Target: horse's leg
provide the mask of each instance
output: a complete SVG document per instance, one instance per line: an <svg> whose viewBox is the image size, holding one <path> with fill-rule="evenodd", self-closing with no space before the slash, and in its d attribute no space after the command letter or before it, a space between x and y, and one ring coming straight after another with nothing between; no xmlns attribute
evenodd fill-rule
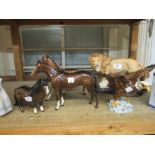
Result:
<svg viewBox="0 0 155 155"><path fill-rule="evenodd" d="M61 97L60 94L61 94L60 90L58 90L54 89L54 90L56 97L57 101L57 105L55 109L55 110L59 110L61 101Z"/></svg>
<svg viewBox="0 0 155 155"><path fill-rule="evenodd" d="M85 86L83 86L83 90L82 94L85 95L86 95L85 88Z"/></svg>
<svg viewBox="0 0 155 155"><path fill-rule="evenodd" d="M18 101L20 100L16 98L18 97L14 96L15 102L15 106L18 106L21 112L24 112L24 110L21 103L23 101Z"/></svg>
<svg viewBox="0 0 155 155"><path fill-rule="evenodd" d="M37 100L36 101L34 97L33 100L32 104L29 105L33 108L33 111L35 115L38 111L39 103Z"/></svg>
<svg viewBox="0 0 155 155"><path fill-rule="evenodd" d="M41 112L44 112L43 101L43 100L39 102L39 108Z"/></svg>
<svg viewBox="0 0 155 155"><path fill-rule="evenodd" d="M18 106L21 112L24 112L23 106L22 102L18 102L20 101L16 102L18 103Z"/></svg>
<svg viewBox="0 0 155 155"><path fill-rule="evenodd" d="M38 111L37 112L37 107L35 105L33 108L33 112L36 114Z"/></svg>
<svg viewBox="0 0 155 155"><path fill-rule="evenodd" d="M62 95L61 98L61 106L64 106L64 99Z"/></svg>
<svg viewBox="0 0 155 155"><path fill-rule="evenodd" d="M91 99L90 97L90 101L89 104L92 104L94 96L93 95L93 88L91 87L87 87L87 90L90 95Z"/></svg>
<svg viewBox="0 0 155 155"><path fill-rule="evenodd" d="M95 91L94 94L96 103L95 108L98 108L98 102L97 93Z"/></svg>
<svg viewBox="0 0 155 155"><path fill-rule="evenodd" d="M50 91L46 98L46 101L49 101L52 95L51 90Z"/></svg>
<svg viewBox="0 0 155 155"><path fill-rule="evenodd" d="M61 101L60 105L63 106L64 106L64 100L62 90L60 90L59 93L60 93Z"/></svg>
<svg viewBox="0 0 155 155"><path fill-rule="evenodd" d="M46 98L46 101L49 101L52 95L52 88L51 88L49 93Z"/></svg>
<svg viewBox="0 0 155 155"><path fill-rule="evenodd" d="M24 110L21 104L18 104L18 106L21 112L24 112Z"/></svg>

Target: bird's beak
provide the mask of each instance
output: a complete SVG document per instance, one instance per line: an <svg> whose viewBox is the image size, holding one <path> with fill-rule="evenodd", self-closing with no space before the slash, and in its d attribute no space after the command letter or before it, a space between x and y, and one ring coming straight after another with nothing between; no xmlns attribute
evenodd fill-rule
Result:
<svg viewBox="0 0 155 155"><path fill-rule="evenodd" d="M143 90L144 89L147 90L149 93L150 89L150 86L144 86Z"/></svg>

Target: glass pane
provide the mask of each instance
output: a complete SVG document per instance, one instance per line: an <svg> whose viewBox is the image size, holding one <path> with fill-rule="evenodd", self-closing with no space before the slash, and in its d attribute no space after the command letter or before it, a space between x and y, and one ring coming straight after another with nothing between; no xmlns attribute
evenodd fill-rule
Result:
<svg viewBox="0 0 155 155"><path fill-rule="evenodd" d="M28 52L22 52L24 53L23 57L24 55L24 63L23 61L24 65L25 66L32 66L36 65L36 63L40 60L41 60L42 57L45 52L41 51L30 51ZM57 64L61 64L61 52L59 51L55 51L57 52L47 52L48 55L52 57Z"/></svg>
<svg viewBox="0 0 155 155"><path fill-rule="evenodd" d="M102 48L103 46L103 42L102 35L103 37L102 31L102 27L100 26L67 26L69 27L65 27L65 47L70 48Z"/></svg>
<svg viewBox="0 0 155 155"><path fill-rule="evenodd" d="M88 58L89 55L95 52L89 51L69 51L71 52L66 52L65 59L66 57L66 64L67 66L72 65L89 65ZM98 53L102 53L102 51L98 51Z"/></svg>
<svg viewBox="0 0 155 155"><path fill-rule="evenodd" d="M27 28L21 27L21 32L23 44L23 48L27 49L28 48L60 48L61 46L61 27L59 26L47 26L45 27L29 27Z"/></svg>

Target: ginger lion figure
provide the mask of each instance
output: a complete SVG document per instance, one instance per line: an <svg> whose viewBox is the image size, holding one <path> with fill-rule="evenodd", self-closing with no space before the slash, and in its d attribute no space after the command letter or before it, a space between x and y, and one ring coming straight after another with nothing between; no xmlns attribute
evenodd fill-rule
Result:
<svg viewBox="0 0 155 155"><path fill-rule="evenodd" d="M114 59L98 53L94 53L89 56L88 60L92 68L96 71L102 74L105 74L116 73L124 71L133 72L138 70L143 69L143 66L137 61L133 59L127 58L122 58Z"/></svg>
<svg viewBox="0 0 155 155"><path fill-rule="evenodd" d="M39 106L40 111L44 111L43 103L45 96L49 93L48 84L48 79L40 79L31 87L26 86L22 86L20 87L15 89L14 92L15 105L18 106L22 113L23 112L24 112L23 106L27 104L28 104L33 107L33 112L36 113L37 113L37 109Z"/></svg>

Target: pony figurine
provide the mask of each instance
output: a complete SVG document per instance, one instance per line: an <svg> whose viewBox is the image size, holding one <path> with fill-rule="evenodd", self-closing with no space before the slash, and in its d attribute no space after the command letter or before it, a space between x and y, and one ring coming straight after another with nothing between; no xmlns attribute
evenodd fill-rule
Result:
<svg viewBox="0 0 155 155"><path fill-rule="evenodd" d="M48 79L40 79L33 85L35 86L30 87L26 86L22 86L18 88L15 89L14 92L15 105L18 106L22 113L23 111L24 113L23 105L26 104L31 104L29 105L33 107L33 112L36 113L37 113L37 107L39 107L42 112L44 111L43 104L44 99L47 94L49 93L48 84Z"/></svg>
<svg viewBox="0 0 155 155"><path fill-rule="evenodd" d="M0 78L0 116L8 113L13 110L13 106L12 105L9 97L5 91L1 84L2 78Z"/></svg>

